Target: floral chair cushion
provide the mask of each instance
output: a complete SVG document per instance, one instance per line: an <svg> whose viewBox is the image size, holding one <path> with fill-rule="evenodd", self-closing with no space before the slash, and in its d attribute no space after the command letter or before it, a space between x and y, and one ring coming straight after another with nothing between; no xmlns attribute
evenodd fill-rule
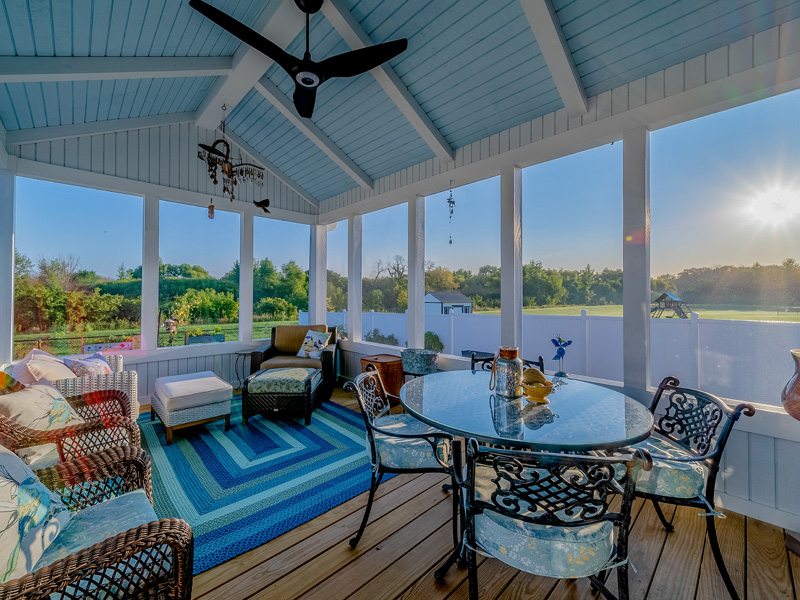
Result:
<svg viewBox="0 0 800 600"><path fill-rule="evenodd" d="M653 457L653 468L649 471L639 471L636 488L637 492L676 498L693 498L702 494L707 476L707 468L699 462L679 462L671 461L657 457L662 456L674 458L686 458L694 456L680 445L655 432L647 439L633 446L647 449Z"/></svg>
<svg viewBox="0 0 800 600"><path fill-rule="evenodd" d="M318 369L299 367L286 367L288 368L271 369L255 375L247 384L247 391L251 394L276 393L304 393L306 379L312 377L311 390L315 387L322 378L322 371Z"/></svg>
<svg viewBox="0 0 800 600"><path fill-rule="evenodd" d="M442 469L443 467L433 454L433 448L429 442L424 439L412 439L395 437L374 431L374 440L379 462L384 466L389 468L412 469L421 469L425 468ZM441 432L425 424L408 414L391 414L379 418L374 421L374 426L384 430L405 434L428 434ZM436 451L439 458L443 463L448 464L450 460L450 444L445 440L437 445ZM368 438L366 449L370 450Z"/></svg>
<svg viewBox="0 0 800 600"><path fill-rule="evenodd" d="M538 525L489 511L475 517L475 532L477 545L482 552L518 569L538 575L556 578L579 578L598 573L611 562L615 552L613 524L607 520L583 526L567 527Z"/></svg>
<svg viewBox="0 0 800 600"><path fill-rule="evenodd" d="M114 372L111 366L98 352L92 356L84 358L64 358L64 364L78 377L90 375L101 375L110 374Z"/></svg>
<svg viewBox="0 0 800 600"><path fill-rule="evenodd" d="M70 519L70 514L60 498L43 485L27 465L11 451L0 446L0 582L5 582L15 579L33 571L33 567L52 543L62 529L66 527Z"/></svg>

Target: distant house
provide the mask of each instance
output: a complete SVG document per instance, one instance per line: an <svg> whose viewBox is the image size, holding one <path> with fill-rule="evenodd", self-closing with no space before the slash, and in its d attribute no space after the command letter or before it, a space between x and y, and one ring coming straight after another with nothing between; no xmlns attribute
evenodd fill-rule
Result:
<svg viewBox="0 0 800 600"><path fill-rule="evenodd" d="M431 292L425 295L425 314L472 313L472 300L465 295L459 292Z"/></svg>

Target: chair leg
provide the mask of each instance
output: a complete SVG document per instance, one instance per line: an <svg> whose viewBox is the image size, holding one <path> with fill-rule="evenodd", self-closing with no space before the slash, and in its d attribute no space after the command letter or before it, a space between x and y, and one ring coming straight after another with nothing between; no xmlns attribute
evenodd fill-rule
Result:
<svg viewBox="0 0 800 600"><path fill-rule="evenodd" d="M375 493L380 483L384 473L376 473L372 471L370 491L366 508L360 527L356 536L349 541L350 547L355 548L362 536L368 521Z"/></svg>
<svg viewBox="0 0 800 600"><path fill-rule="evenodd" d="M468 573L469 600L479 600L479 595L477 567L476 553L471 549L467 549Z"/></svg>
<svg viewBox="0 0 800 600"><path fill-rule="evenodd" d="M453 505L452 521L453 529L453 534L454 548L458 547L460 542L459 525L460 491L455 480L455 476L451 476L452 485Z"/></svg>
<svg viewBox="0 0 800 600"><path fill-rule="evenodd" d="M707 532L709 541L718 569L732 600L739 600L738 593L731 579L720 550L715 525L715 516L706 516Z"/></svg>
<svg viewBox="0 0 800 600"><path fill-rule="evenodd" d="M658 517L664 527L668 532L672 532L674 530L674 526L668 521L663 513L658 501L653 499L652 502Z"/></svg>

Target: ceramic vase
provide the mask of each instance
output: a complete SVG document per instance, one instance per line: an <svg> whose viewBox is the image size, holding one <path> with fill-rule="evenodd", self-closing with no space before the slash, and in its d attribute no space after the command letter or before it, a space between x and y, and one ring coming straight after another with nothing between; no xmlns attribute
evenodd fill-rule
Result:
<svg viewBox="0 0 800 600"><path fill-rule="evenodd" d="M785 386L781 395L781 400L784 408L789 415L800 421L800 350L790 350L795 363L795 372Z"/></svg>

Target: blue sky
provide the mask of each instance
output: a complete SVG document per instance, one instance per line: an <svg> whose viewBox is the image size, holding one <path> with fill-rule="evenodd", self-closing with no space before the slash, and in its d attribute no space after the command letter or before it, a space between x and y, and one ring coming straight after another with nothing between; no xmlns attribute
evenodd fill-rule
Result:
<svg viewBox="0 0 800 600"><path fill-rule="evenodd" d="M800 222L800 195L781 199L789 209L766 220L774 201L755 215L748 211L762 193L777 188L800 194L800 91L794 92L652 132L651 136L651 273L676 273L684 268L727 264L778 263L788 256L800 260L800 244L795 233ZM589 263L596 269L621 267L621 230L622 142L608 145L523 170L523 260L541 260L546 267L577 269ZM94 269L101 275L114 276L120 262L130 268L141 264L142 198L28 179L17 178L16 248L33 259L69 254L79 257L83 268ZM483 264L500 264L499 177L452 190L456 203L452 226L453 245L447 244L451 231L447 211L447 191L426 198L426 257L438 265L475 270ZM161 256L166 262L200 264L217 277L227 271L238 255L239 217L219 206L214 221L207 220L205 208L161 202ZM405 204L364 215L364 275L370 275L376 261L407 254L407 208ZM270 257L278 267L291 259L308 268L308 226L257 217L254 244L256 258ZM328 236L329 268L346 275L347 223L342 221Z"/></svg>

